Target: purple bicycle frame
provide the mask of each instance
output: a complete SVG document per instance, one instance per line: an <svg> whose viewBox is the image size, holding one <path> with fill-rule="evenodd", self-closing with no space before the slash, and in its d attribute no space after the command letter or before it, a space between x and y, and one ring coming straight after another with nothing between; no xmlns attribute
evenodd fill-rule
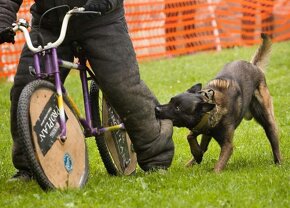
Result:
<svg viewBox="0 0 290 208"><path fill-rule="evenodd" d="M121 129L125 129L123 123L118 125L100 128L92 128L92 119L90 101L88 90L88 74L94 80L96 80L95 76L91 70L86 66L86 60L81 58L79 64L62 60L57 58L57 52L56 48L52 48L47 50L34 54L34 64L36 76L36 79L43 79L43 74L50 76L50 75L54 75L56 93L57 95L57 103L59 111L60 119L60 138L63 143L66 139L66 123L64 107L63 103L63 94L66 94L66 91L61 81L60 74L59 66L70 69L76 69L80 71L80 76L82 87L83 96L85 112L85 118L79 118L79 120L85 130L85 137L95 136L108 131L116 130ZM41 71L40 64L40 57L44 55L45 63L44 72Z"/></svg>

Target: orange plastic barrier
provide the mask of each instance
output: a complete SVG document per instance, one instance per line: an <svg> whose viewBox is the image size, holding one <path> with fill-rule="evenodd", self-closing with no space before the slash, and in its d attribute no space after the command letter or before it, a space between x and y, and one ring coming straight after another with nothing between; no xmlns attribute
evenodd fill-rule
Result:
<svg viewBox="0 0 290 208"><path fill-rule="evenodd" d="M212 50L220 50L235 46L240 46L256 44L260 41L260 32L268 33L272 37L273 42L282 41L290 39L290 0L146 0L125 0L126 17L129 31L137 56L138 60L161 58L194 53L199 51ZM19 57L20 51L24 42L23 38L18 36L16 44L12 45L4 44L0 46L0 77L6 77L14 74ZM17 17L25 17L29 19L29 5L34 2L30 0L25 0Z"/></svg>

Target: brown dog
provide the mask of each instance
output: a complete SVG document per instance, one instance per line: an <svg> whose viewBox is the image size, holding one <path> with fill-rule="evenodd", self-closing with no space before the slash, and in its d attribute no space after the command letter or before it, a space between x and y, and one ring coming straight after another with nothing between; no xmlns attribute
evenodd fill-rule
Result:
<svg viewBox="0 0 290 208"><path fill-rule="evenodd" d="M206 151L209 143L212 137L217 141L221 148L219 159L214 168L215 172L219 172L224 168L230 157L233 151L233 136L235 130L243 118L249 120L253 117L264 129L272 148L275 163L280 163L281 161L277 128L274 117L272 101L266 82L264 74L265 66L266 61L271 49L271 41L267 35L261 34L263 41L254 56L251 62L241 61L236 61L226 64L221 72L202 89L200 84L196 84L184 93L182 93L172 98L168 104L157 106L155 110L157 118L162 119L171 119L176 127L186 127L192 131L188 136L188 140L193 158L188 164L201 163L203 155ZM202 134L201 143L198 145L197 136Z"/></svg>

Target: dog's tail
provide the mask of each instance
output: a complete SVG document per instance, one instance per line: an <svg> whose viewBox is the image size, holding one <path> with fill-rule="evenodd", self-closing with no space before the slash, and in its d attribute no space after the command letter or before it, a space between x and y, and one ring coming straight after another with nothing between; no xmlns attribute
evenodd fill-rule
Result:
<svg viewBox="0 0 290 208"><path fill-rule="evenodd" d="M255 65L261 69L262 71L266 71L265 70L267 63L269 54L270 55L272 43L270 37L267 35L263 33L261 33L262 42L261 44L254 55L251 61L251 63Z"/></svg>

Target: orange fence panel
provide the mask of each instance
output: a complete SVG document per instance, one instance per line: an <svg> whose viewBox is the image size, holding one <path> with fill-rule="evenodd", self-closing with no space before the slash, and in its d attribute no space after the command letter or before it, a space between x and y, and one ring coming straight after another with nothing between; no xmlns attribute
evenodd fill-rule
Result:
<svg viewBox="0 0 290 208"><path fill-rule="evenodd" d="M131 36L138 60L161 58L194 53L199 51L212 50L220 50L235 46L240 46L256 44L260 41L260 32L268 33L272 37L273 42L290 40L290 0L146 0L125 0L126 19L127 19L130 36ZM18 36L15 45L4 44L0 46L0 77L8 77L14 74L24 40L22 36ZM24 0L23 4L18 14L18 17L30 19L29 7L34 1L30 0Z"/></svg>

